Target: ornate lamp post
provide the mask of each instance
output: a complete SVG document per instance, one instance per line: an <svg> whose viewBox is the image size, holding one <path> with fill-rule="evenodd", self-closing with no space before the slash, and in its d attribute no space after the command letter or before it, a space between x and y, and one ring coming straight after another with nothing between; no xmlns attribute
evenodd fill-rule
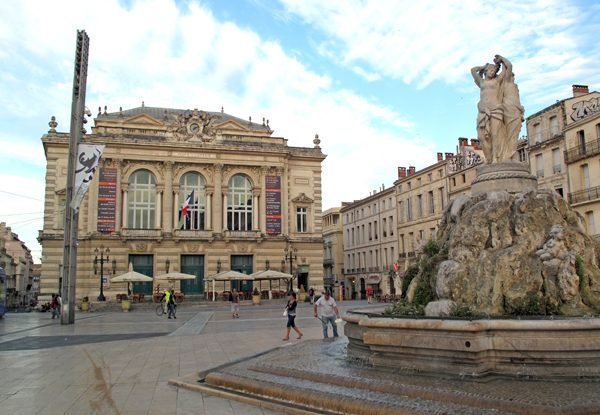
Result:
<svg viewBox="0 0 600 415"><path fill-rule="evenodd" d="M94 266L94 274L97 275L97 264L100 263L100 293L98 297L97 296L98 301L105 301L105 297L103 293L104 262L108 263L110 260L109 256L110 252L110 248L105 248L102 244L100 248L96 248L94 252L95 256L93 264ZM112 264L112 273L114 276L116 269L116 260L113 259Z"/></svg>
<svg viewBox="0 0 600 415"><path fill-rule="evenodd" d="M297 261L297 248L294 248L288 241L288 244L285 249L284 252L284 261L281 262L283 266L283 262L289 262L289 271L290 275L293 275L293 265L294 261ZM292 287L292 280L290 280L290 286L288 287L288 291L291 291Z"/></svg>

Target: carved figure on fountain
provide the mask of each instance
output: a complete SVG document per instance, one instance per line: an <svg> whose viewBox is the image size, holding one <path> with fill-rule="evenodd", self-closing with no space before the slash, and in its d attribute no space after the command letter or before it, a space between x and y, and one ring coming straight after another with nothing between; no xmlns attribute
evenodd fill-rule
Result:
<svg viewBox="0 0 600 415"><path fill-rule="evenodd" d="M438 265L426 276L422 269L410 285L416 285L429 278L435 294L435 301L448 300L458 305L466 305L476 313L489 315L544 314L581 315L592 312L600 312L600 244L582 231L581 220L558 195L550 190L523 194L513 194L506 192L482 193L472 197L453 201L444 214L438 233ZM577 274L576 262L579 256L582 266L583 277ZM415 287L409 287L409 292L415 292Z"/></svg>

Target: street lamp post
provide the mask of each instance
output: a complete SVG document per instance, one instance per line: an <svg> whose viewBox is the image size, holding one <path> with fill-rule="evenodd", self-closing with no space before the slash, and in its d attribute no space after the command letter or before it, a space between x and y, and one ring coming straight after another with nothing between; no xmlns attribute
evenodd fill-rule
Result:
<svg viewBox="0 0 600 415"><path fill-rule="evenodd" d="M110 249L101 245L101 247L95 249L94 268L94 274L97 275L97 264L100 263L100 293L98 297L97 296L98 301L105 301L106 299L103 293L103 286L104 266L104 262L110 262L109 253L110 255ZM116 260L112 260L112 274L114 274L116 270Z"/></svg>
<svg viewBox="0 0 600 415"><path fill-rule="evenodd" d="M284 261L281 262L289 262L289 272L293 277L293 265L294 261L297 261L297 248L292 247L291 242L290 244L289 242L284 251ZM290 280L290 285L288 291L292 291L292 280Z"/></svg>

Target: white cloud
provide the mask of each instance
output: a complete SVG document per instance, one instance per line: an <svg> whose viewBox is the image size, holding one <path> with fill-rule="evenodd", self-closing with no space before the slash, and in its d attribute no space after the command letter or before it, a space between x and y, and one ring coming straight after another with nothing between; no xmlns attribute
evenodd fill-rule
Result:
<svg viewBox="0 0 600 415"><path fill-rule="evenodd" d="M11 58L22 63L11 65L12 78L5 76L7 89L15 91L27 84L29 93L11 95L13 116L36 119L38 136L25 137L23 145L42 148L38 137L45 132L50 115L56 115L60 131L69 131L71 81L76 29L85 29L91 39L86 103L95 115L97 107L107 105L109 111L139 106L143 100L146 105L179 108L195 108L217 111L224 105L226 112L244 118L251 115L255 121L267 118L276 135L287 137L290 145L312 147L315 133L321 136L323 150L328 156L323 166L324 190L324 208L338 206L342 201L360 198L381 185L381 176L390 186L395 177L396 166L403 164L428 165L433 153L427 145L410 139L414 125L410 119L389 108L346 89L338 89L329 77L307 69L294 52L287 53L277 42L263 40L256 33L233 24L216 20L212 12L194 2L180 9L170 0L135 1L127 9L114 0L100 2L58 1L43 4L29 0L0 7L0 22L11 29L0 32L0 45L10 51ZM41 173L35 186L23 185L42 198L44 178ZM16 203L6 207L9 211L19 209ZM26 240L30 247L38 244L31 238ZM20 148L10 148L17 157ZM8 59L0 55L0 62L6 63ZM22 112L24 108L30 108L26 116ZM40 220L35 228L43 228Z"/></svg>
<svg viewBox="0 0 600 415"><path fill-rule="evenodd" d="M584 82L599 85L600 77L595 67L600 50L597 40L597 18L600 14L600 6L595 4L579 8L571 2L559 0L508 0L488 3L471 0L441 1L434 0L389 2L356 0L324 2L320 0L281 0L289 14L298 16L325 35L322 48L323 55L356 71L357 65L367 73L402 81L423 88L435 81L450 83L470 81L468 71L470 67L490 61L497 52L513 60L522 94L532 97L531 102L546 104L554 98L541 90L552 87ZM582 25L585 16L596 16L595 27ZM545 85L540 91L540 84Z"/></svg>

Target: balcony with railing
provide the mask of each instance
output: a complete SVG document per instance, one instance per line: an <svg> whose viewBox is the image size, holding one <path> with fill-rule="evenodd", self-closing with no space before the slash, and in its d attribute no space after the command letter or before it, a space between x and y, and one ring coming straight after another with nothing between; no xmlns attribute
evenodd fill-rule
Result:
<svg viewBox="0 0 600 415"><path fill-rule="evenodd" d="M147 239L151 239L160 238L162 235L162 229L143 229L125 228L121 228L120 232L122 237L126 238Z"/></svg>
<svg viewBox="0 0 600 415"><path fill-rule="evenodd" d="M568 194L568 199L570 204L576 204L584 202L589 201L600 199L600 186L594 187L574 192Z"/></svg>
<svg viewBox="0 0 600 415"><path fill-rule="evenodd" d="M567 150L564 153L565 163L572 163L581 160L585 158L594 156L600 153L600 138L586 143Z"/></svg>
<svg viewBox="0 0 600 415"><path fill-rule="evenodd" d="M207 239L212 237L213 232L208 230L197 230L175 229L173 233L174 238L183 239Z"/></svg>
<svg viewBox="0 0 600 415"><path fill-rule="evenodd" d="M562 166L559 164L553 166L553 172L554 174L558 174L562 172Z"/></svg>

